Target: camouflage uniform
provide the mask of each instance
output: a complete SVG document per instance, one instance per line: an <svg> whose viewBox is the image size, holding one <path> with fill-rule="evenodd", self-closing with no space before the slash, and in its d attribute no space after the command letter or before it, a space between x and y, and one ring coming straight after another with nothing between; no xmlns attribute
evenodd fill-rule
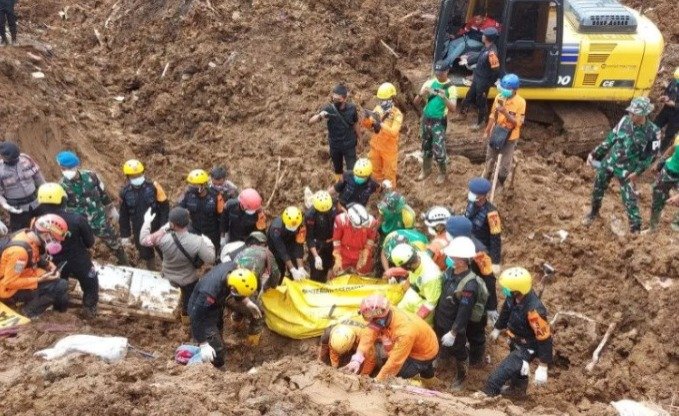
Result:
<svg viewBox="0 0 679 416"><path fill-rule="evenodd" d="M641 218L637 202L637 197L633 181L628 180L628 175L633 173L640 175L650 166L659 149L661 136L660 131L657 126L648 120L643 124L638 126L634 125L630 115L626 115L608 135L605 141L594 149L591 155L594 159L601 162L596 173L592 197L592 208L589 216L590 220L598 214L604 194L612 178L616 177L620 183L622 200L628 216L631 232L638 232L641 227ZM630 113L646 116L651 112L653 107L647 98L635 98L628 109Z"/></svg>
<svg viewBox="0 0 679 416"><path fill-rule="evenodd" d="M116 230L108 220L105 207L109 205L113 202L109 195L105 191L104 185L97 176L95 172L84 170L79 170L79 176L71 180L61 177L60 184L68 195L67 205L66 210L86 216L95 235L100 238L111 250L116 251L121 249L120 238Z"/></svg>
<svg viewBox="0 0 679 416"><path fill-rule="evenodd" d="M653 194L650 225L651 229L656 229L663 209L669 196L670 192L673 188L679 188L679 135L677 133L673 147L672 155L664 161L664 165L658 176L653 188ZM679 229L679 213L677 213L671 226L675 229Z"/></svg>

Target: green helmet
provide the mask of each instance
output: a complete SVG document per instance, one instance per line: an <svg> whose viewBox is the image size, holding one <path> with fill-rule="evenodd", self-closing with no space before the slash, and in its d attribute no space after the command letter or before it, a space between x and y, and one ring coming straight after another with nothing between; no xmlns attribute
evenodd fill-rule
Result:
<svg viewBox="0 0 679 416"><path fill-rule="evenodd" d="M653 111L654 107L649 98L645 97L637 97L632 100L630 104L626 110L632 114L640 116L647 116Z"/></svg>

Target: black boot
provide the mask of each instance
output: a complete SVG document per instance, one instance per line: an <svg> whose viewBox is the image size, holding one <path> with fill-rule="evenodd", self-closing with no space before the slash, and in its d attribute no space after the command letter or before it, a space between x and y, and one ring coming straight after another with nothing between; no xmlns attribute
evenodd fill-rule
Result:
<svg viewBox="0 0 679 416"><path fill-rule="evenodd" d="M590 226L599 216L600 204L594 205L596 204L593 204L590 211L583 220L582 224L586 226Z"/></svg>
<svg viewBox="0 0 679 416"><path fill-rule="evenodd" d="M464 381L465 381L467 375L469 364L469 358L461 361L459 360L456 361L456 376L453 382L452 387L453 390L462 390Z"/></svg>
<svg viewBox="0 0 679 416"><path fill-rule="evenodd" d="M512 380L508 386L502 388L501 395L507 397L517 399L525 399L527 395L528 379L526 376L521 378L517 378Z"/></svg>

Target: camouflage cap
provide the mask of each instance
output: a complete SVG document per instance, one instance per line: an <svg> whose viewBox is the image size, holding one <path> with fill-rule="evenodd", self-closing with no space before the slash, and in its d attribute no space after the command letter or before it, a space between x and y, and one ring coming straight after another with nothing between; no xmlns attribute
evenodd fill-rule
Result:
<svg viewBox="0 0 679 416"><path fill-rule="evenodd" d="M394 191L390 191L384 196L383 200L378 203L378 210L382 213L386 212L384 211L395 212L400 211L406 203L405 199L402 195Z"/></svg>
<svg viewBox="0 0 679 416"><path fill-rule="evenodd" d="M654 109L654 105L651 103L649 98L645 97L637 97L632 100L630 104L626 110L632 114L640 116L646 116L650 114Z"/></svg>

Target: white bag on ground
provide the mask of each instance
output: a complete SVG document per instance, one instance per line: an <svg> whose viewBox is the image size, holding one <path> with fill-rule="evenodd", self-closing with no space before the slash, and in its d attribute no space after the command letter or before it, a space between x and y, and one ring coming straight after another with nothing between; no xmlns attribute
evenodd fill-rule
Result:
<svg viewBox="0 0 679 416"><path fill-rule="evenodd" d="M72 353L81 353L94 355L99 357L109 363L117 362L125 357L128 349L128 342L127 338L121 337L105 337L90 335L82 335L81 334L68 336L60 340L51 348L38 351L33 355L49 360L59 358Z"/></svg>
<svg viewBox="0 0 679 416"><path fill-rule="evenodd" d="M670 416L670 414L662 409L658 406L646 403L638 402L627 399L626 399L615 402L610 402L620 416Z"/></svg>

